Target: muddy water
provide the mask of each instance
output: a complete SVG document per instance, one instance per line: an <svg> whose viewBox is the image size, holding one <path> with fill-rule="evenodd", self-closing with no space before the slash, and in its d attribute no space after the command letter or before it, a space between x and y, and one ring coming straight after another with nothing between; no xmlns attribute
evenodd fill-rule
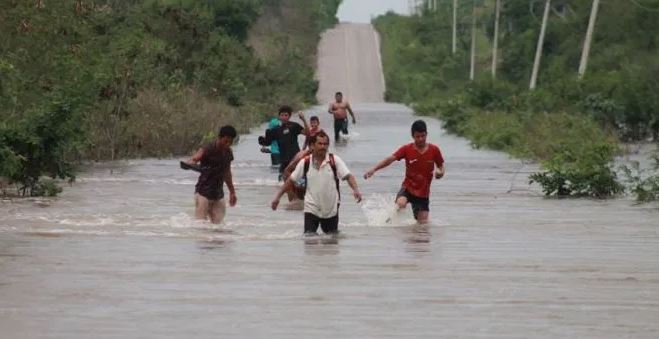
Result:
<svg viewBox="0 0 659 339"><path fill-rule="evenodd" d="M409 210L387 222L393 197L402 179L403 165L397 162L367 182L358 181L367 199L360 205L347 198L341 206L341 237L302 239L302 217L300 211L270 211L268 205L277 186L276 175L256 145L257 132L243 136L235 149L234 178L238 189L239 206L229 209L225 225L218 227L192 220L192 194L196 176L177 167L178 159L136 160L90 165L60 197L50 200L3 201L0 205L0 332L2 338L104 338L127 337L179 338L254 337L282 338L485 337L518 338L536 337L649 338L659 337L659 212L656 205L635 206L627 199L601 201L543 199L537 187L527 186L527 174L535 169L500 153L471 150L467 141L444 134L436 120L429 119L430 141L440 145L447 161L447 177L433 183L431 201L431 227L414 226ZM346 144L332 146L357 175L409 140L408 128L414 118L404 106L378 105L356 106L360 120ZM319 112L324 126L329 129L328 114Z"/></svg>

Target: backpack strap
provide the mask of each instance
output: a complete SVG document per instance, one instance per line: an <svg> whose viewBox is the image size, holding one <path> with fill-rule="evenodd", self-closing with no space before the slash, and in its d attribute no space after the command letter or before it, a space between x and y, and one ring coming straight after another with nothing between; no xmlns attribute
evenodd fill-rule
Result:
<svg viewBox="0 0 659 339"><path fill-rule="evenodd" d="M334 154L330 153L329 156L329 162L334 175L334 178L338 195L339 197L339 202L341 193L340 195L339 181L340 181L337 174L337 170L335 161Z"/></svg>
<svg viewBox="0 0 659 339"><path fill-rule="evenodd" d="M311 157L312 156L308 155L303 158L304 164L303 173L303 177L305 180L305 182L307 178L307 174L309 170L310 165Z"/></svg>
<svg viewBox="0 0 659 339"><path fill-rule="evenodd" d="M339 198L340 200L340 193L339 184L340 180L338 177L336 164L334 156L334 154L330 153L329 156L329 164L332 170L334 177L335 184ZM306 182L307 178L307 174L309 170L310 166L311 159L311 155L308 155L303 158L304 163L303 172L303 177Z"/></svg>

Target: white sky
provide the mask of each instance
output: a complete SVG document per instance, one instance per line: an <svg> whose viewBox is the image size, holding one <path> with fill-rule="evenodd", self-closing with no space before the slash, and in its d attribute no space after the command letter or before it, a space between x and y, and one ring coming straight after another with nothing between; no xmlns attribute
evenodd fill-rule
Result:
<svg viewBox="0 0 659 339"><path fill-rule="evenodd" d="M409 10L408 4L408 0L344 0L339 8L337 16L341 22L370 23L371 18L385 13L390 10L402 14L408 14Z"/></svg>

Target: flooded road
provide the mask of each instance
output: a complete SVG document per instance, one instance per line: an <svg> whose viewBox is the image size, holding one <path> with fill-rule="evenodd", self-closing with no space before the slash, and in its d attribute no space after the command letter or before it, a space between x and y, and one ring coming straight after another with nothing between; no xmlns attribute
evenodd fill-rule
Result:
<svg viewBox="0 0 659 339"><path fill-rule="evenodd" d="M268 156L259 152L256 138L261 129L239 138L233 169L239 200L237 208L229 208L225 224L220 227L192 220L195 173L178 169L178 159L121 161L88 166L60 197L50 200L7 200L0 202L0 332L3 338L114 338L121 337L176 338L257 337L280 338L490 337L511 338L543 337L652 338L659 337L659 212L656 205L634 206L632 200L545 200L537 187L529 187L527 176L535 168L496 152L472 150L466 140L444 134L437 120L429 119L429 141L440 145L446 159L447 177L434 183L431 192L431 227L414 226L409 209L388 223L393 197L402 180L404 165L397 162L368 181L358 180L366 200L358 206L346 193L341 209L341 238L302 239L302 212L286 210L272 212L268 207L277 187L276 174L268 165ZM409 140L409 127L414 118L403 105L372 104L355 106L359 121L346 145L331 146L360 178L366 169ZM318 110L324 129L330 130L329 115Z"/></svg>

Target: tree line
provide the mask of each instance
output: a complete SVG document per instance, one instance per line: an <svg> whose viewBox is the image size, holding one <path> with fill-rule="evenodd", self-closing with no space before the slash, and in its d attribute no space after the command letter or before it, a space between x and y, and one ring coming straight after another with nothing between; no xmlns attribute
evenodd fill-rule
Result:
<svg viewBox="0 0 659 339"><path fill-rule="evenodd" d="M57 194L57 186L43 180L43 176L74 180L76 163L84 159L115 159L125 157L166 156L187 153L218 125L230 122L243 131L261 121L278 105L284 102L298 106L314 102L317 84L314 79L315 49L321 31L335 23L335 14L340 1L305 0L121 0L94 0L30 1L8 0L0 3L0 142L0 178L16 184L21 194ZM282 21L267 33L256 35L252 31L262 22L282 17L282 8L295 17ZM257 46L270 46L259 53Z"/></svg>
<svg viewBox="0 0 659 339"><path fill-rule="evenodd" d="M504 150L520 157L540 160L545 170L533 179L541 181L548 194L569 195L609 196L622 190L620 179L609 163L619 151L617 141L659 140L659 50L656 45L659 34L659 0L596 1L538 0L432 0L420 2L417 14L407 17L389 14L373 21L382 36L388 99L409 103L422 113L439 115L449 130L470 138L475 146ZM546 134L539 126L553 131Z"/></svg>

